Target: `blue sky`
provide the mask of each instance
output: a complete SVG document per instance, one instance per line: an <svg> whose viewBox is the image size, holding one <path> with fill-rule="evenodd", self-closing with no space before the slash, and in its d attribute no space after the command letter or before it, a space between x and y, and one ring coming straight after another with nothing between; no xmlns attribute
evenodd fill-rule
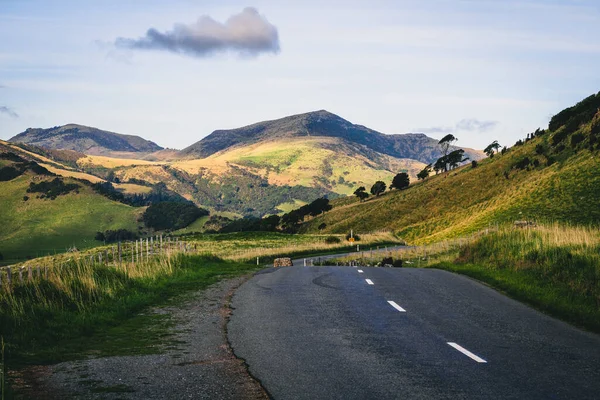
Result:
<svg viewBox="0 0 600 400"><path fill-rule="evenodd" d="M0 0L0 85L0 138L7 139L29 127L49 127L73 122L122 133L141 135L167 147L184 148L217 129L232 128L263 120L325 108L353 122L387 133L426 132L437 139L452 131L463 146L482 148L494 140L509 146L529 132L546 125L551 115L600 90L600 1L577 1L451 0L291 1L258 0L251 2L173 0L100 1ZM252 42L234 42L239 30L221 25L232 16L241 15L248 6L258 10L257 21L275 29L264 34L273 41L257 50ZM212 23L199 22L197 30L217 32L216 51L204 51L204 41L178 52L148 41L147 31L153 27L163 42L193 29L200 16L210 16Z"/></svg>

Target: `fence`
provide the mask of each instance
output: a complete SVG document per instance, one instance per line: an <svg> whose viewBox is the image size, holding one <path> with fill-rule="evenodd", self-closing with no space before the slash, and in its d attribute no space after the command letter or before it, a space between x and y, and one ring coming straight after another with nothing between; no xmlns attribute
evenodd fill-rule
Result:
<svg viewBox="0 0 600 400"><path fill-rule="evenodd" d="M101 251L81 252L75 251L68 254L82 261L88 261L92 264L97 264L116 267L127 270L128 265L139 263L148 262L154 257L165 254L169 255L179 253L197 252L196 246L175 238L163 238L162 234L148 238L125 242L120 242ZM0 287L11 288L16 285L48 279L50 266L46 265L27 265L25 266L10 266L0 267Z"/></svg>

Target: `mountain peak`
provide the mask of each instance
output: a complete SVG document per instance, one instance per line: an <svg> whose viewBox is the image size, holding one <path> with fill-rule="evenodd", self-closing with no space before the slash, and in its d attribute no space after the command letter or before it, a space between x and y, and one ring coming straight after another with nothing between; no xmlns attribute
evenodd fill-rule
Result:
<svg viewBox="0 0 600 400"><path fill-rule="evenodd" d="M314 137L337 138L350 144L364 146L368 149L384 154L399 158L408 158L428 163L432 162L440 156L440 151L437 145L438 141L423 135L386 135L363 126L354 124L326 110L320 110L293 115L279 119L260 122L240 128L227 130L218 130L180 152L184 157L195 158L204 158L216 153L235 147L246 146L261 142L308 136ZM474 151L468 154L474 160L482 157Z"/></svg>
<svg viewBox="0 0 600 400"><path fill-rule="evenodd" d="M8 141L29 144L50 149L59 149L72 150L87 154L100 155L112 152L154 152L163 149L155 143L144 139L138 136L120 134L78 124L70 123L62 126L56 126L48 129L36 128L29 128L23 132L13 137Z"/></svg>

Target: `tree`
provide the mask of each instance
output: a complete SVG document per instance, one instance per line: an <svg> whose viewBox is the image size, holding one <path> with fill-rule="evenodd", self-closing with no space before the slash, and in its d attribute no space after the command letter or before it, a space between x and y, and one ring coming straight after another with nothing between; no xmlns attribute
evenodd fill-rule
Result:
<svg viewBox="0 0 600 400"><path fill-rule="evenodd" d="M407 173L403 172L402 172L400 173L399 173L394 177L392 182L390 186L390 189L395 188L401 190L407 188L410 184L410 179Z"/></svg>
<svg viewBox="0 0 600 400"><path fill-rule="evenodd" d="M444 136L438 143L441 149L443 156L445 156L448 154L450 146L459 139L456 138L456 137L451 134L447 134L449 135Z"/></svg>
<svg viewBox="0 0 600 400"><path fill-rule="evenodd" d="M478 162L476 160L472 160L471 164L472 168L474 168L478 167Z"/></svg>
<svg viewBox="0 0 600 400"><path fill-rule="evenodd" d="M355 190L355 191L353 194L357 197L359 198L360 202L364 201L365 199L369 197L369 195L366 191L366 187L362 186Z"/></svg>
<svg viewBox="0 0 600 400"><path fill-rule="evenodd" d="M498 152L501 146L499 145L497 140L494 140L493 142L484 149L484 153L490 158L493 158L494 154L494 152Z"/></svg>
<svg viewBox="0 0 600 400"><path fill-rule="evenodd" d="M421 171L417 174L417 175L418 180L424 180L429 177L430 173L432 170L432 164L430 163Z"/></svg>
<svg viewBox="0 0 600 400"><path fill-rule="evenodd" d="M468 160L470 159L468 157L464 158L463 157L464 153L464 149L457 149L448 154L446 158L447 165L452 169L456 168L459 164Z"/></svg>
<svg viewBox="0 0 600 400"><path fill-rule="evenodd" d="M384 192L386 191L387 185L382 181L378 181L372 186L370 191L372 195L378 196Z"/></svg>

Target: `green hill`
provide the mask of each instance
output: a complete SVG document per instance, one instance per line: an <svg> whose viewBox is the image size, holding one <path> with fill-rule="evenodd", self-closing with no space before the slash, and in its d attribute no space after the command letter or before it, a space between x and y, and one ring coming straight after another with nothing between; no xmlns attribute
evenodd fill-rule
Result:
<svg viewBox="0 0 600 400"><path fill-rule="evenodd" d="M410 242L431 242L463 235L493 225L517 220L558 221L580 224L599 224L600 214L600 93L558 114L550 121L551 131L538 130L502 154L480 161L478 167L466 166L429 178L402 191L393 191L360 203L355 199L344 199L334 202L334 210L305 224L303 231L316 231L319 225L326 223L325 232L343 233L353 229L358 232L370 232L380 230L392 230Z"/></svg>
<svg viewBox="0 0 600 400"><path fill-rule="evenodd" d="M65 193L49 192L27 193L31 183L37 184L53 181L57 177L50 175L44 175L42 169L33 162L36 167L21 171L24 163L0 158L0 170L7 171L17 169L19 175L13 178L9 175L4 175L5 180L0 181L0 221L0 252L3 256L2 264L8 264L27 258L62 252L74 246L80 249L99 245L94 239L96 231L122 228L137 231L138 217L143 210L112 201L93 191L91 187L71 178L58 178L59 184L55 185Z"/></svg>

